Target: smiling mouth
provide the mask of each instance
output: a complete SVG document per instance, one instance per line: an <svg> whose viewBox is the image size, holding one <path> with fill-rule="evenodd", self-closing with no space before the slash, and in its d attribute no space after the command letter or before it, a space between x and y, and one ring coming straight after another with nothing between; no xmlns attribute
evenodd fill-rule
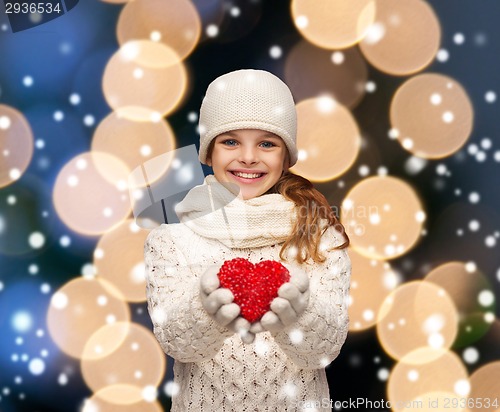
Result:
<svg viewBox="0 0 500 412"><path fill-rule="evenodd" d="M229 172L236 176L241 178L252 179L256 179L261 177L265 175L267 173L244 173L231 171Z"/></svg>

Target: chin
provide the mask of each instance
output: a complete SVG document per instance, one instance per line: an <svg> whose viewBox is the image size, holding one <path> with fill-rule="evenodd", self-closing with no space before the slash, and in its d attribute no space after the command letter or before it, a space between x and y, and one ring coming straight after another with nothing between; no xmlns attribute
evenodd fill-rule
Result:
<svg viewBox="0 0 500 412"><path fill-rule="evenodd" d="M254 197L259 193L255 191L244 190L244 189L240 187L240 193L243 198L246 199Z"/></svg>

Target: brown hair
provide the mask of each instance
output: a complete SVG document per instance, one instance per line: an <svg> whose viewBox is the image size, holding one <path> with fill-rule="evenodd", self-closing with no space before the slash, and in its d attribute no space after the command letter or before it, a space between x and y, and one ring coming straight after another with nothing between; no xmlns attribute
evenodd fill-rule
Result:
<svg viewBox="0 0 500 412"><path fill-rule="evenodd" d="M343 249L349 246L350 242L344 227L337 218L335 214L324 195L316 189L308 179L292 173L286 170L278 180L273 187L264 194L279 193L286 199L294 202L296 206L297 218L293 227L290 235L285 241L280 251L280 258L286 261L285 252L287 248L294 248L297 250L296 259L300 265L311 258L316 262L323 263L327 258L320 253L319 249L321 238L329 226L334 226L334 228L344 236L345 242L335 247L327 250ZM207 152L207 159L210 159L215 141L214 138L210 143ZM325 226L323 219L327 221ZM287 160L289 155L287 150Z"/></svg>
<svg viewBox="0 0 500 412"><path fill-rule="evenodd" d="M347 248L350 242L343 225L339 221L324 195L315 188L311 182L307 179L289 172L285 172L274 186L275 192L282 194L286 199L295 202L297 213L297 217L291 234L284 243L280 252L280 258L284 261L284 253L287 248L293 247L301 253L297 253L296 260L301 264L311 258L317 262L324 262L327 258L319 253L320 239L329 226L334 226L334 228L344 236L345 240L342 244L328 250ZM326 225L320 220L327 219Z"/></svg>

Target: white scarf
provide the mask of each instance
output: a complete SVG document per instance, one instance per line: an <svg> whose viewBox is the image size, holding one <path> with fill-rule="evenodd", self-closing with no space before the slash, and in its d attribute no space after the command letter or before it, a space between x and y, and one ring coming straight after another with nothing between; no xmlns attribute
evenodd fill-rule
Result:
<svg viewBox="0 0 500 412"><path fill-rule="evenodd" d="M225 182L221 183L212 175L207 175L203 185L199 185L190 190L184 199L176 205L175 211L181 223L186 225L201 236L219 241L230 248L252 248L272 245L284 242L290 234L296 218L295 203L287 200L280 194L267 194L247 200L237 197L238 192L237 185Z"/></svg>

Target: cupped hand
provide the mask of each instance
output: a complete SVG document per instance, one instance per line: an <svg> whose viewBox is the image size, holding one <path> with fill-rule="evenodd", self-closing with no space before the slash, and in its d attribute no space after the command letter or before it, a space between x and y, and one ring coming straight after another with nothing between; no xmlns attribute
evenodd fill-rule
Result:
<svg viewBox="0 0 500 412"><path fill-rule="evenodd" d="M218 276L220 268L216 265L212 265L207 268L200 278L200 298L203 306L206 311L216 322L234 332L239 334L244 343L251 343L254 341L256 332L251 331L252 325L254 331L257 330L255 325L250 324L248 320L240 316L241 309L239 305L234 302L234 295L229 289L220 287L220 282Z"/></svg>
<svg viewBox="0 0 500 412"><path fill-rule="evenodd" d="M260 324L265 330L276 333L295 323L307 307L309 303L310 292L309 285L309 278L306 272L298 267L290 267L285 265L289 271L291 276L289 282L283 284L278 291L278 296L272 302L269 310L260 320Z"/></svg>

